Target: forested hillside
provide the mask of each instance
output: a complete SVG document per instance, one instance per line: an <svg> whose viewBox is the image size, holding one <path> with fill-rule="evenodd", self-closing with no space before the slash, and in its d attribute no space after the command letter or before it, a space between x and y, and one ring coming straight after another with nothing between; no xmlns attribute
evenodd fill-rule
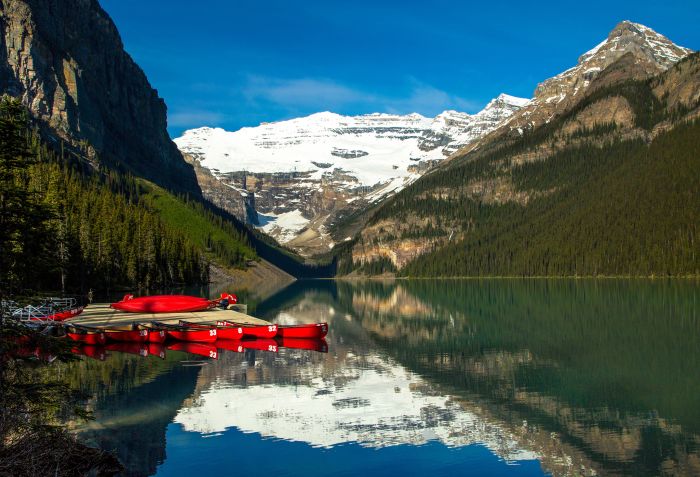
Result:
<svg viewBox="0 0 700 477"><path fill-rule="evenodd" d="M697 118L700 59L695 53L660 76L647 80L608 81L602 74L599 86L570 110L541 127L516 138L504 138L484 146L423 177L378 209L360 236L340 254L340 272L358 271L373 274L397 269L400 276L541 275L666 275L683 276L700 274L700 245L698 238L700 219L700 127ZM613 113L606 117L609 106L614 105ZM591 120L591 111L597 111L598 116ZM401 262L401 252L410 258Z"/></svg>
<svg viewBox="0 0 700 477"><path fill-rule="evenodd" d="M186 283L201 283L208 280L208 263L213 260L222 266L241 267L257 256L243 235L225 220L214 221L203 212L198 215L191 206L147 182L106 169L96 170L75 156L48 148L36 130L31 129L27 113L17 101L6 97L0 103L0 179L2 183L0 206L0 259L2 263L3 292L20 293L41 290L79 290L121 287L160 287ZM159 200L169 202L174 219L163 216L154 204ZM199 219L194 228L192 217Z"/></svg>

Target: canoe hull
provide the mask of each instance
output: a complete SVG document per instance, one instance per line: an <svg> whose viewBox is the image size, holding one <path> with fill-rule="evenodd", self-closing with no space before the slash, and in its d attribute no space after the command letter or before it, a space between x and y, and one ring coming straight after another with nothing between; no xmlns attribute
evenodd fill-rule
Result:
<svg viewBox="0 0 700 477"><path fill-rule="evenodd" d="M85 344L90 345L104 345L107 341L105 333L101 332L83 333L74 333L68 332L67 335L71 340Z"/></svg>
<svg viewBox="0 0 700 477"><path fill-rule="evenodd" d="M66 310L42 317L31 317L30 320L33 321L64 321L75 317L79 315L84 311L84 307L78 307L72 309Z"/></svg>
<svg viewBox="0 0 700 477"><path fill-rule="evenodd" d="M276 324L268 325L246 325L225 321L218 321L217 325L219 329L240 328L243 337L258 338L274 338L278 332L278 328Z"/></svg>
<svg viewBox="0 0 700 477"><path fill-rule="evenodd" d="M151 296L125 299L111 304L112 308L122 311L136 313L166 313L203 311L215 306L215 302L203 298L184 295L157 295Z"/></svg>
<svg viewBox="0 0 700 477"><path fill-rule="evenodd" d="M243 336L243 328L234 326L221 326L218 321L216 325L193 323L181 320L179 325L195 330L209 330L214 329L216 332L217 339L232 340L240 340Z"/></svg>
<svg viewBox="0 0 700 477"><path fill-rule="evenodd" d="M278 326L278 331L277 336L284 338L289 338L320 339L325 337L328 331L328 324L324 322L325 323L319 323L304 325L282 325Z"/></svg>
<svg viewBox="0 0 700 477"><path fill-rule="evenodd" d="M167 336L178 341L206 343L214 343L217 339L217 329L186 329L184 328L180 330L165 330Z"/></svg>
<svg viewBox="0 0 700 477"><path fill-rule="evenodd" d="M150 330L144 329L139 330L125 331L107 331L106 334L108 340L118 342L131 342L144 343L149 341Z"/></svg>

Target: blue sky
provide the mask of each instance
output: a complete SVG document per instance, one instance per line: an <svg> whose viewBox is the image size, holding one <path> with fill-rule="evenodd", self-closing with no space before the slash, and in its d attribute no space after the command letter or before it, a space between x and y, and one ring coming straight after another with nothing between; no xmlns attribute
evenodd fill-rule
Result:
<svg viewBox="0 0 700 477"><path fill-rule="evenodd" d="M696 1L602 1L578 2L571 10L557 2L503 2L483 0L472 5L465 1L401 1L359 0L348 1L208 0L100 0L119 28L127 50L144 70L168 105L170 135L177 136L185 129L207 125L235 129L327 110L343 114L360 114L373 112L420 113L430 117L448 108L475 113L500 92L530 98L537 83L575 64L578 56L602 41L619 21L627 19L647 25L677 43L695 50L700 49L700 9Z"/></svg>

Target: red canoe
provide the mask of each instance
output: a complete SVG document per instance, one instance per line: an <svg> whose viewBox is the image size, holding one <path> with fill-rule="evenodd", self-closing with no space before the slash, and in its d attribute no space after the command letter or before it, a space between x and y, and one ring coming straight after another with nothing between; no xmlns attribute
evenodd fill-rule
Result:
<svg viewBox="0 0 700 477"><path fill-rule="evenodd" d="M168 337L180 341L194 342L211 343L217 340L217 330L214 328L207 328L203 329L199 328L192 328L184 326L166 324L158 322L154 322L153 324L156 329L165 331Z"/></svg>
<svg viewBox="0 0 700 477"><path fill-rule="evenodd" d="M295 325L278 325L278 336L285 338L313 338L320 339L325 337L328 331L328 324L324 322L322 323Z"/></svg>
<svg viewBox="0 0 700 477"><path fill-rule="evenodd" d="M158 295L134 298L133 295L125 295L121 301L113 303L110 306L115 309L127 312L142 313L165 313L202 311L216 306L220 300L209 300L204 298L184 295Z"/></svg>
<svg viewBox="0 0 700 477"><path fill-rule="evenodd" d="M324 353L328 353L328 346L325 339L303 338L292 338L278 337L277 341L280 347L298 349L311 350Z"/></svg>
<svg viewBox="0 0 700 477"><path fill-rule="evenodd" d="M158 333L157 331L152 331L144 327L141 329L130 329L130 330L115 328L117 329L105 329L106 338L110 341L145 343L149 341L149 336L151 332Z"/></svg>
<svg viewBox="0 0 700 477"><path fill-rule="evenodd" d="M86 344L91 345L102 345L106 343L106 336L104 332L98 331L77 330L74 332L66 332L67 336L72 340Z"/></svg>
<svg viewBox="0 0 700 477"><path fill-rule="evenodd" d="M164 343L167 338L167 334L165 329L149 326L151 325L138 324L139 329L146 329L149 331L148 336L148 343Z"/></svg>
<svg viewBox="0 0 700 477"><path fill-rule="evenodd" d="M41 317L30 317L30 320L35 321L64 321L70 319L79 315L84 311L84 307L80 307L74 308L58 312L48 315Z"/></svg>
<svg viewBox="0 0 700 477"><path fill-rule="evenodd" d="M193 323L181 320L179 325L189 328L201 330L208 330L212 329L216 330L217 339L240 340L243 336L243 329L240 327L234 327L222 326L209 324L201 323Z"/></svg>
<svg viewBox="0 0 700 477"><path fill-rule="evenodd" d="M189 342L174 342L167 346L167 350L182 351L192 354L208 357L214 359L218 359L218 352L216 347L209 344Z"/></svg>
<svg viewBox="0 0 700 477"><path fill-rule="evenodd" d="M266 325L256 325L236 323L236 322L226 320L224 321L217 321L217 326L229 328L234 327L241 329L243 336L247 337L264 338L274 338L278 332L278 328L276 324Z"/></svg>
<svg viewBox="0 0 700 477"><path fill-rule="evenodd" d="M277 342L273 339L260 339L246 340L240 341L244 349L250 349L263 351L267 351L277 353L278 351L278 346Z"/></svg>

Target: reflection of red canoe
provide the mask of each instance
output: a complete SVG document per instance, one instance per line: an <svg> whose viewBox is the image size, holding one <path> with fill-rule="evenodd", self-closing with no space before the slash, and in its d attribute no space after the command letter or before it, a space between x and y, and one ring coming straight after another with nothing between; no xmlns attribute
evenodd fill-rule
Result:
<svg viewBox="0 0 700 477"><path fill-rule="evenodd" d="M166 330L143 325L138 326L146 328L149 330L148 339L148 343L164 343L167 338Z"/></svg>
<svg viewBox="0 0 700 477"><path fill-rule="evenodd" d="M204 298L184 295L158 295L134 298L133 295L126 295L121 301L113 303L110 306L115 309L128 312L155 313L190 312L201 311L209 309L217 304L220 300L209 300Z"/></svg>
<svg viewBox="0 0 700 477"><path fill-rule="evenodd" d="M278 329L276 324L266 325L260 325L242 324L226 320L224 321L217 321L217 326L229 328L236 327L241 329L243 336L247 337L264 338L272 338L277 335Z"/></svg>
<svg viewBox="0 0 700 477"><path fill-rule="evenodd" d="M244 340L240 342L245 349L252 349L256 350L267 351L277 353L278 351L278 347L277 342L273 339L262 339Z"/></svg>
<svg viewBox="0 0 700 477"><path fill-rule="evenodd" d="M203 329L197 328L191 328L184 326L167 324L158 322L153 323L154 328L165 331L168 337L179 341L198 342L211 343L217 340L217 330L214 328L207 328Z"/></svg>
<svg viewBox="0 0 700 477"><path fill-rule="evenodd" d="M324 322L322 323L295 325L278 325L278 336L286 338L314 338L319 339L325 337L328 331L328 324Z"/></svg>
<svg viewBox="0 0 700 477"><path fill-rule="evenodd" d="M156 356L162 359L166 358L165 357L165 346L161 343L148 343L147 346L148 352L150 356Z"/></svg>
<svg viewBox="0 0 700 477"><path fill-rule="evenodd" d="M173 342L167 346L167 350L182 351L192 354L208 357L214 359L218 359L218 352L216 347L209 344L189 342Z"/></svg>
<svg viewBox="0 0 700 477"><path fill-rule="evenodd" d="M223 339L238 340L243 337L243 329L240 327L236 327L222 326L209 324L201 323L193 323L181 320L180 325L187 328L203 330L209 330L214 329L216 332L217 339Z"/></svg>
<svg viewBox="0 0 700 477"><path fill-rule="evenodd" d="M67 336L71 339L75 341L90 345L102 345L106 343L106 337L104 332L98 331L77 330L77 329L73 332L67 332Z"/></svg>
<svg viewBox="0 0 700 477"><path fill-rule="evenodd" d="M105 349L109 351L115 351L124 353L135 354L144 357L148 357L149 353L148 345L144 343L134 342L116 342L105 345Z"/></svg>
<svg viewBox="0 0 700 477"><path fill-rule="evenodd" d="M103 361L105 360L107 355L104 347L100 346L90 345L84 345L82 346L77 346L72 348L71 351L73 354L82 355L98 360Z"/></svg>
<svg viewBox="0 0 700 477"><path fill-rule="evenodd" d="M243 343L239 340L224 340L218 339L216 342L216 348L234 352L241 353L244 351Z"/></svg>
<svg viewBox="0 0 700 477"><path fill-rule="evenodd" d="M324 353L328 353L328 346L326 340L322 338L321 339L307 338L289 338L281 337L276 339L280 347L289 348L311 350Z"/></svg>

